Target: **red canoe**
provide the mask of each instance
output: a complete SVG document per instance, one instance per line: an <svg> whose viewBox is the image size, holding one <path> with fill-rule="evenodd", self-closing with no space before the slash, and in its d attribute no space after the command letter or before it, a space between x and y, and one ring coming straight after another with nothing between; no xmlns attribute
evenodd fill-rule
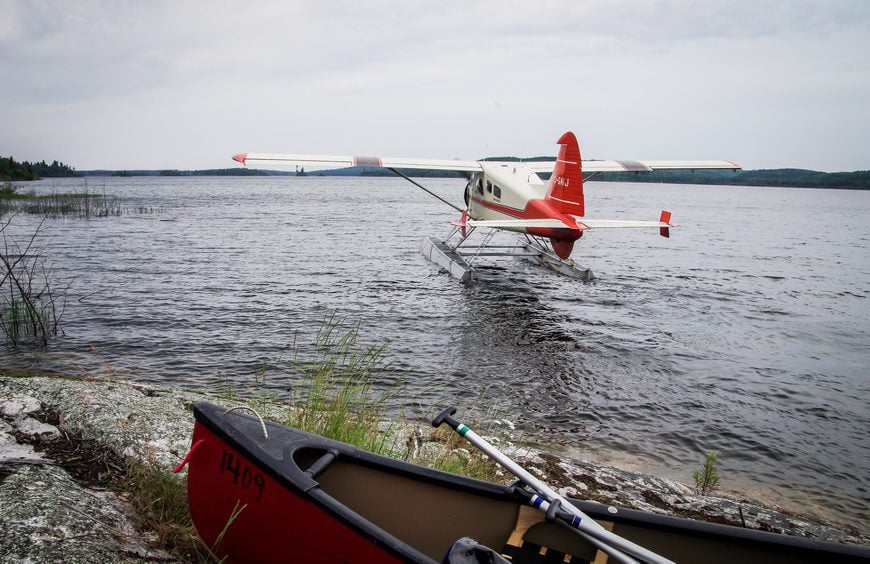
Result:
<svg viewBox="0 0 870 564"><path fill-rule="evenodd" d="M364 452L351 446L269 422L207 403L199 403L194 410L196 420L188 469L188 495L191 514L202 540L221 559L232 562L440 562L459 538L470 537L517 562L595 562L606 556L569 528L545 521L541 513L526 506L510 487L479 481ZM870 562L869 549L609 507L589 502L574 502L581 510L617 534L677 562Z"/></svg>

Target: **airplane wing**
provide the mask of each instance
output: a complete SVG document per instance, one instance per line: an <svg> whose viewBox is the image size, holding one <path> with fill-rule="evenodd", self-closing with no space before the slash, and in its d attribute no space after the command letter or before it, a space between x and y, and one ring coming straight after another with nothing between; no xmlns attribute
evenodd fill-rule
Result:
<svg viewBox="0 0 870 564"><path fill-rule="evenodd" d="M252 163L262 166L279 165L295 165L313 170L334 169L358 166L363 167L444 171L473 172L480 171L482 167L479 161L438 159L360 156L315 155L297 154L258 153L237 153L232 159L245 165ZM656 170L685 170L714 169L737 170L743 168L734 162L722 160L651 160L643 161L583 160L582 166L583 173L616 172L650 172ZM536 173L552 173L555 165L555 161L526 161L522 164ZM490 163L499 163L499 161L486 161ZM509 165L517 162L504 162Z"/></svg>
<svg viewBox="0 0 870 564"><path fill-rule="evenodd" d="M254 163L261 165L296 165L315 170L320 169L331 169L357 166L408 169L455 171L463 171L472 172L481 170L481 165L476 161L437 159L426 159L383 157L319 155L280 154L268 153L241 153L233 156L234 160L243 164Z"/></svg>
<svg viewBox="0 0 870 564"><path fill-rule="evenodd" d="M403 169L435 170L473 172L481 170L479 161L461 160L360 156L315 155L293 154L259 153L237 153L232 159L243 164L254 163L260 165L295 165L305 167L313 170L341 168L359 166ZM649 172L655 170L740 169L740 165L726 160L667 160L629 161L587 160L582 162L582 168L584 173L601 172ZM525 161L524 165L534 172L551 173L556 161ZM514 161L505 164L516 164Z"/></svg>
<svg viewBox="0 0 870 564"><path fill-rule="evenodd" d="M584 173L599 172L650 172L654 170L685 170L708 169L727 169L734 170L741 169L741 166L730 161L720 160L659 160L635 161L582 160L582 169ZM556 161L531 161L523 163L535 172L551 173Z"/></svg>

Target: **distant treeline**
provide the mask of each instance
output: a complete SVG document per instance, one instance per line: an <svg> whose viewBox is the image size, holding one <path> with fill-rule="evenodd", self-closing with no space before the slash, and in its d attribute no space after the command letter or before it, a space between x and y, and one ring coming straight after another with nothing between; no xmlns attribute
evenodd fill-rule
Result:
<svg viewBox="0 0 870 564"><path fill-rule="evenodd" d="M647 173L623 172L599 173L593 177L597 181L642 182L688 184L799 187L853 189L870 189L870 171L842 172L830 173L799 169L773 169L740 171L722 170L673 171L661 170ZM349 167L340 169L307 172L301 171L284 171L238 168L181 171L175 170L85 171L86 176L363 176L386 177L395 176L392 172L384 168L361 167ZM414 177L461 178L464 174L453 171L439 171L407 170L401 172ZM520 159L506 157L497 157L486 160L515 161ZM552 158L542 157L524 161L541 160L552 160ZM542 178L548 178L547 174L541 174Z"/></svg>
<svg viewBox="0 0 870 564"><path fill-rule="evenodd" d="M40 178L51 177L71 177L82 176L75 169L63 163L56 160L49 164L44 161L36 162L23 161L19 163L11 157L0 157L0 180L5 181L36 180Z"/></svg>
<svg viewBox="0 0 870 564"><path fill-rule="evenodd" d="M595 176L595 180L606 181L670 183L689 184L798 187L850 189L870 189L870 171L840 172L830 173L799 169L743 170L739 171L719 170L675 171L662 170L645 173L624 172L620 173L602 173Z"/></svg>
<svg viewBox="0 0 870 564"><path fill-rule="evenodd" d="M799 169L772 169L739 171L721 170L675 171L661 170L648 173L622 172L608 172L595 175L593 180L600 181L641 182L716 185L771 186L852 189L870 189L870 171L840 172L830 173ZM31 180L48 177L91 176L394 176L392 172L383 168L355 167L332 170L306 172L302 169L295 171L253 169L237 167L220 169L188 170L169 169L159 170L94 170L80 171L56 160L49 164L44 161L33 163L27 161L17 162L11 157L0 157L0 181ZM464 177L462 173L451 171L432 171L410 170L403 172L409 176L453 178ZM514 157L490 157L485 160L520 161ZM552 157L535 157L524 161L552 160Z"/></svg>
<svg viewBox="0 0 870 564"><path fill-rule="evenodd" d="M870 171L842 172L830 173L799 169L773 169L740 171L720 170L677 171L660 170L647 173L619 172L598 173L593 180L604 181L668 183L683 184L800 187L850 189L870 189ZM310 175L325 176L393 176L393 172L380 168L354 167L336 170L311 172ZM420 177L463 177L462 173L450 171L410 171L402 171L409 176ZM519 159L507 157L498 157L485 160L512 161L519 161ZM523 159L529 161L553 160L546 156L533 159ZM541 174L541 178L548 178L549 174Z"/></svg>
<svg viewBox="0 0 870 564"><path fill-rule="evenodd" d="M227 168L225 169L183 170L173 169L151 170L114 170L100 169L83 171L84 176L105 177L103 176L122 177L136 177L143 176L147 177L164 176L182 177L185 176L292 176L296 174L295 172L241 168Z"/></svg>

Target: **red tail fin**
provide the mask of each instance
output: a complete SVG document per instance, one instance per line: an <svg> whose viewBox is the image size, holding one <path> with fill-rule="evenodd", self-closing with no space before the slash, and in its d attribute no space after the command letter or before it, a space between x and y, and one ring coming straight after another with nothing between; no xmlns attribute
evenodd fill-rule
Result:
<svg viewBox="0 0 870 564"><path fill-rule="evenodd" d="M551 176L546 199L556 205L560 212L580 216L584 216L584 206L583 183L580 152L576 136L571 132L567 132L558 139L557 143L561 145L553 174Z"/></svg>
<svg viewBox="0 0 870 564"><path fill-rule="evenodd" d="M662 209L660 216L660 222L670 224L671 218L671 212ZM660 235L663 237L669 238L669 227L660 227Z"/></svg>

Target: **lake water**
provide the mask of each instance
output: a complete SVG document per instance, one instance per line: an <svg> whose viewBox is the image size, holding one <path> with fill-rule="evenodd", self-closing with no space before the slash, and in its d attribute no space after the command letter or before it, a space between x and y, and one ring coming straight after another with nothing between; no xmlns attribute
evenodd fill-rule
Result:
<svg viewBox="0 0 870 564"><path fill-rule="evenodd" d="M676 478L687 485L708 450L719 453L723 486L801 512L870 529L870 192L825 190L604 183L586 184L589 217L655 220L663 207L683 226L665 240L654 231L606 230L589 233L576 245L573 258L592 269L599 279L589 284L569 280L515 258L489 263L475 283L463 286L423 258L417 250L422 236L446 234L456 212L398 178L215 178L89 178L89 187L122 197L125 210L145 206L155 211L94 220L48 220L43 230L44 253L60 285L69 285L62 335L44 349L3 347L3 365L94 373L186 388L217 388L222 379L248 385L265 365L268 387L285 391L297 377L287 365L295 346L303 356L324 319L335 313L358 325L362 344L388 342L391 363L379 386L403 386L391 405L398 412L429 415L448 403L500 405L501 413L526 426L526 439L573 455ZM426 180L436 192L460 204L464 180ZM39 181L37 191L81 189L82 179ZM6 236L23 238L38 218L17 216Z"/></svg>

